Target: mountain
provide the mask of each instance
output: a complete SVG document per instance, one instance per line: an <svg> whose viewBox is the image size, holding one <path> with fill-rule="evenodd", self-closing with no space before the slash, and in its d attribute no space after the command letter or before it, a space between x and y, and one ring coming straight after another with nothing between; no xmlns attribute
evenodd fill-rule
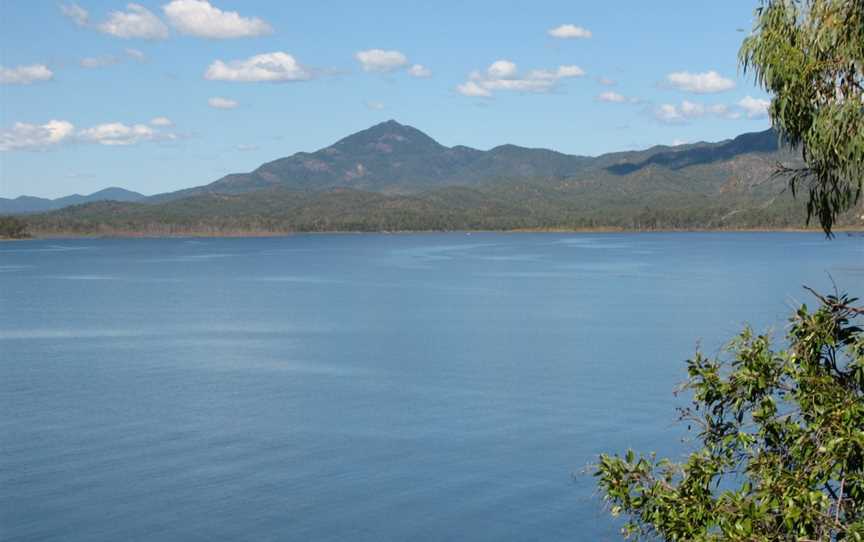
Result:
<svg viewBox="0 0 864 542"><path fill-rule="evenodd" d="M147 197L139 193L116 187L111 187L86 195L75 194L55 199L50 199L27 196L20 196L14 199L0 198L0 214L22 214L43 212L58 209L69 206L101 201L108 201L131 202L143 200Z"/></svg>
<svg viewBox="0 0 864 542"><path fill-rule="evenodd" d="M588 157L572 156L545 149L532 149L511 145L504 145L485 151L463 146L445 147L418 129L390 120L344 138L330 146L311 153L301 152L263 164L252 172L230 174L210 184L154 197L152 201L162 201L206 193L237 194L261 189L278 187L296 190L325 190L340 187L392 194L408 194L451 185L474 185L480 182L503 178L567 177L584 168L592 159Z"/></svg>
<svg viewBox="0 0 864 542"><path fill-rule="evenodd" d="M23 196L14 200L0 200L0 213L38 212L99 200L163 202L208 194L234 195L267 189L280 189L294 191L320 191L344 188L388 194L410 195L451 186L481 187L495 182L586 178L593 180L607 176L627 176L653 166L672 172L695 166L718 166L715 172L722 169L723 164L742 156L773 156L779 152L776 134L772 130L740 136L732 140L716 143L698 143L678 147L658 146L646 150L605 154L597 157L569 155L546 149L529 148L506 144L485 151L463 146L446 147L416 128L390 120L348 136L327 147L314 152L301 152L263 164L252 172L230 174L209 184L149 197L145 200L137 193L117 193L123 189L108 189L89 196L71 196L57 200L44 200Z"/></svg>
<svg viewBox="0 0 864 542"><path fill-rule="evenodd" d="M446 147L416 128L390 120L344 138L329 146L314 152L301 152L263 164L252 172L230 174L210 184L155 196L147 200L155 203L205 194L235 195L264 189L309 190L315 191L344 188L389 194L416 194L449 186L477 186L504 180L568 179L588 174L593 177L605 175L628 175L653 166L673 171L692 166L707 166L726 163L740 156L762 156L787 157L792 155L779 148L777 134L772 130L742 135L734 139L716 143L698 143L678 147L658 146L641 151L612 153L594 157L569 155L546 149L528 148L507 144L485 151L463 146Z"/></svg>
<svg viewBox="0 0 864 542"><path fill-rule="evenodd" d="M310 153L299 153L267 163L249 173L231 174L210 184L130 202L106 201L76 205L27 217L28 227L39 236L61 233L122 235L166 235L189 234L228 235L314 231L345 231L574 228L653 229L796 228L805 224L806 212L802 202L794 200L783 179L775 176L777 162L792 166L801 165L800 153L779 146L777 135L772 130L741 135L731 140L613 153L592 157L567 155L550 150L504 145L485 151L462 146L446 147L413 127L389 121L347 137L326 148ZM860 221L852 211L839 224L859 225Z"/></svg>

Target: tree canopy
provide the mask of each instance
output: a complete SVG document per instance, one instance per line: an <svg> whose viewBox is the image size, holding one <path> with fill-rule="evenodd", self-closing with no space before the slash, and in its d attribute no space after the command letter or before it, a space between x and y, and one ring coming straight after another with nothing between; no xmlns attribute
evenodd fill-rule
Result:
<svg viewBox="0 0 864 542"><path fill-rule="evenodd" d="M699 352L687 363L688 379L683 389L692 395L692 406L681 410L681 417L698 435L698 446L680 463L628 451L624 456L602 454L595 475L613 515L626 514L625 536L682 541L864 541L864 332L854 321L864 313L855 300L838 293L825 297L814 292L821 305L814 311L802 306L792 317L785 348L774 347L770 336L746 329L730 343L722 355L711 359ZM815 215L828 235L840 214L854 206L860 197L864 172L864 0L776 0L764 2L756 13L755 29L741 46L741 62L773 96L768 112L776 129L787 142L802 149L806 167L788 172L794 192L803 182L808 191L808 219Z"/></svg>
<svg viewBox="0 0 864 542"><path fill-rule="evenodd" d="M839 214L854 206L860 198L864 173L864 3L860 0L770 0L757 9L754 31L743 42L739 57L745 72L752 71L758 83L774 96L768 109L772 123L786 142L802 149L806 168L782 171L789 174L793 192L803 185L808 192L808 220L814 215L828 234Z"/></svg>
<svg viewBox="0 0 864 542"><path fill-rule="evenodd" d="M684 388L692 393L692 406L681 411L681 417L698 430L700 445L682 464L628 452L622 457L602 454L596 475L614 516L624 513L630 517L623 530L627 536L683 541L819 541L864 539L864 333L852 320L863 311L852 306L856 300L840 296L820 297L821 306L813 312L803 305L793 316L786 349L775 350L769 335L758 335L748 328L730 343L723 356L711 359L698 352L688 363L688 380Z"/></svg>

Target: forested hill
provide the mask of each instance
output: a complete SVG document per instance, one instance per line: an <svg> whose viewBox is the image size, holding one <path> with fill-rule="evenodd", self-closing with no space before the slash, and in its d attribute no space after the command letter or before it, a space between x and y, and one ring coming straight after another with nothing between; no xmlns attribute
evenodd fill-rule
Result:
<svg viewBox="0 0 864 542"><path fill-rule="evenodd" d="M388 121L347 137L326 148L310 153L299 153L267 163L249 173L231 174L208 185L151 197L139 202L97 202L26 217L33 233L179 234L186 233L257 233L301 231L348 231L555 228L616 228L635 229L799 227L804 223L803 203L793 201L783 180L773 176L777 163L799 164L799 156L779 146L773 130L742 135L728 141L655 148L590 157L568 155L549 150L504 145L485 151L462 146L445 147L414 127ZM845 225L858 223L856 212L844 217Z"/></svg>
<svg viewBox="0 0 864 542"><path fill-rule="evenodd" d="M326 190L342 187L375 192L408 194L451 185L470 186L496 179L524 179L544 177L567 177L584 169L593 159L586 157L572 156L545 149L532 149L510 145L504 145L485 151L463 146L446 147L418 129L391 120L348 136L327 147L311 153L302 152L266 163L249 173L230 174L208 185L156 196L155 200L160 201L204 193L237 194L267 188L279 187L294 190Z"/></svg>
<svg viewBox="0 0 864 542"><path fill-rule="evenodd" d="M715 163L748 154L772 154L778 151L777 137L772 130L740 136L734 140L718 143L704 143L675 147L658 146L642 151L607 154L595 157L569 155L546 149L528 148L507 144L485 151L463 146L446 147L418 129L390 120L344 138L332 145L311 153L302 152L266 163L251 172L231 174L207 185L156 196L151 200L162 201L204 193L238 194L266 188L283 188L293 190L327 190L340 187L391 194L411 194L448 186L475 186L503 180L565 179L587 172L626 174L654 164L675 170L690 165Z"/></svg>

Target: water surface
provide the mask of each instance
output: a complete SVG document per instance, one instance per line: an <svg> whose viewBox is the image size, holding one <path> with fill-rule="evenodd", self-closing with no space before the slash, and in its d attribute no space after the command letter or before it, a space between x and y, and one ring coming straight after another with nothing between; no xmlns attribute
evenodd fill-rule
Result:
<svg viewBox="0 0 864 542"><path fill-rule="evenodd" d="M521 234L317 235L256 239L42 240L0 244L0 540L616 540L616 528L603 511L590 476L579 474L600 452L634 448L676 455L683 452L672 393L698 340L711 353L747 321L762 329L772 325L781 335L791 306L809 299L801 284L829 290L832 278L843 288L864 293L864 239L841 236L832 242L815 233L727 234Z"/></svg>

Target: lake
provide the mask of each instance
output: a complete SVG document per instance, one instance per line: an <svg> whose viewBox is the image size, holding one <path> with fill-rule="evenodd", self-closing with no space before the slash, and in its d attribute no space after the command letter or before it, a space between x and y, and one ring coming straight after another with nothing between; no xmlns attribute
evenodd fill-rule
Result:
<svg viewBox="0 0 864 542"><path fill-rule="evenodd" d="M813 300L800 285L830 291L832 276L840 288L864 295L864 238L841 234L831 242L816 233L452 234L401 235L304 235L276 238L224 239L35 240L0 245L0 539L91 541L148 540L617 540L617 528L604 511L588 467L600 452L633 448L678 456L688 448L676 419L673 389L685 378L685 361L699 344L712 353L747 321L760 330L773 327L781 337L792 306Z"/></svg>

